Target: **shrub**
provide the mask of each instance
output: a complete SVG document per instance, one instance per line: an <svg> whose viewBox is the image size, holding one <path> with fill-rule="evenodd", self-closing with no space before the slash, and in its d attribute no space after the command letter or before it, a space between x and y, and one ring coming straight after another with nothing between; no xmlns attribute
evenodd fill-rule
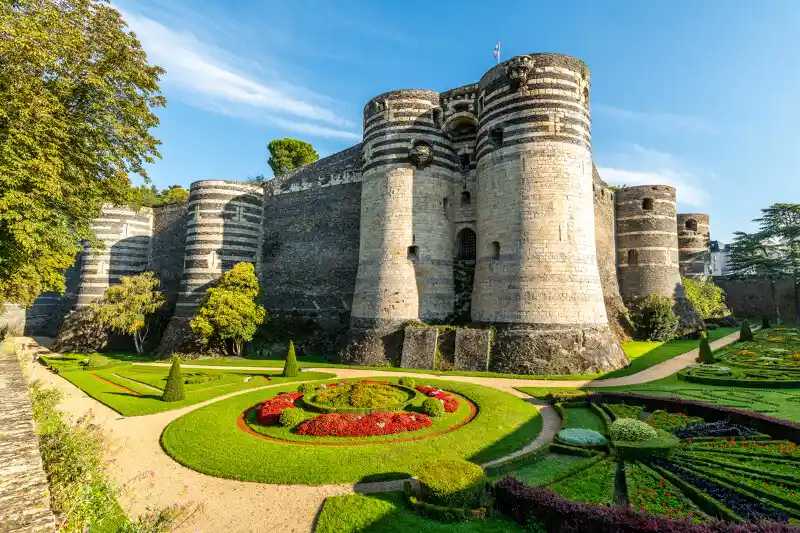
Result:
<svg viewBox="0 0 800 533"><path fill-rule="evenodd" d="M413 472L420 483L422 500L430 503L452 507L475 508L480 506L486 489L486 477L484 471L476 464L463 460L439 460L422 462Z"/></svg>
<svg viewBox="0 0 800 533"><path fill-rule="evenodd" d="M587 395L585 391L573 388L553 388L548 392L547 399L552 403L560 403L574 401L581 401L585 400Z"/></svg>
<svg viewBox="0 0 800 533"><path fill-rule="evenodd" d="M602 404L606 409L613 414L615 419L626 418L634 419L638 420L643 410L642 406L621 404Z"/></svg>
<svg viewBox="0 0 800 533"><path fill-rule="evenodd" d="M184 382L181 372L179 356L174 356L172 362L166 385L162 396L162 400L168 402L180 401L184 399Z"/></svg>
<svg viewBox="0 0 800 533"><path fill-rule="evenodd" d="M222 374L189 374L184 380L184 384L198 384L205 383L213 381L222 380Z"/></svg>
<svg viewBox="0 0 800 533"><path fill-rule="evenodd" d="M739 339L740 342L745 341L749 341L753 340L753 336L748 320L743 320L740 330Z"/></svg>
<svg viewBox="0 0 800 533"><path fill-rule="evenodd" d="M304 412L300 409L295 408L293 409L285 409L280 413L279 418L279 424L283 427L292 428L303 422L305 418Z"/></svg>
<svg viewBox="0 0 800 533"><path fill-rule="evenodd" d="M442 401L445 411L450 413L454 412L458 409L459 403L458 399L453 395L434 387L430 387L421 385L414 388L429 397Z"/></svg>
<svg viewBox="0 0 800 533"><path fill-rule="evenodd" d="M704 278L682 278L682 283L686 299L703 320L728 316L730 312L725 305L725 295L721 288L715 284L712 280Z"/></svg>
<svg viewBox="0 0 800 533"><path fill-rule="evenodd" d="M285 409L295 409L294 403L302 394L298 392L294 393L282 393L261 403L257 409L257 420L263 425L273 425L279 422L280 416Z"/></svg>
<svg viewBox="0 0 800 533"><path fill-rule="evenodd" d="M673 309L673 303L670 298L652 293L634 310L633 319L638 337L654 341L668 341L674 338L679 324L679 318Z"/></svg>
<svg viewBox="0 0 800 533"><path fill-rule="evenodd" d="M286 359L282 375L285 377L297 377L299 370L299 366L296 357L294 343L290 340L289 348Z"/></svg>
<svg viewBox="0 0 800 533"><path fill-rule="evenodd" d="M614 421L610 427L609 432L612 441L642 442L657 437L656 430L652 427L644 422L638 420L621 418Z"/></svg>
<svg viewBox="0 0 800 533"><path fill-rule="evenodd" d="M763 316L762 319L762 329L770 329L771 327L769 319L767 316Z"/></svg>
<svg viewBox="0 0 800 533"><path fill-rule="evenodd" d="M699 347L699 354L697 358L697 362L700 363L710 364L714 363L714 359L710 345L707 336L704 335L700 342Z"/></svg>
<svg viewBox="0 0 800 533"><path fill-rule="evenodd" d="M401 377L398 382L400 385L412 388L416 387L415 386L415 379L410 377Z"/></svg>
<svg viewBox="0 0 800 533"><path fill-rule="evenodd" d="M445 409L443 403L439 399L433 398L428 398L422 402L422 408L423 412L429 416L436 418L443 416Z"/></svg>
<svg viewBox="0 0 800 533"><path fill-rule="evenodd" d="M597 446L605 444L608 442L604 436L598 432L593 430L578 428L567 428L560 431L557 436L558 440L564 443L580 446Z"/></svg>
<svg viewBox="0 0 800 533"><path fill-rule="evenodd" d="M313 384L309 383L303 383L299 385L297 390L304 395L313 394L315 391L315 387Z"/></svg>
<svg viewBox="0 0 800 533"><path fill-rule="evenodd" d="M85 365L85 369L95 369L104 367L109 365L109 360L105 356L99 355L90 356Z"/></svg>
<svg viewBox="0 0 800 533"><path fill-rule="evenodd" d="M641 441L619 441L615 442L615 448L618 456L624 459L629 460L640 458L644 459L654 457L664 457L669 455L672 450L680 444L680 439L669 433L661 429L657 429L653 438Z"/></svg>

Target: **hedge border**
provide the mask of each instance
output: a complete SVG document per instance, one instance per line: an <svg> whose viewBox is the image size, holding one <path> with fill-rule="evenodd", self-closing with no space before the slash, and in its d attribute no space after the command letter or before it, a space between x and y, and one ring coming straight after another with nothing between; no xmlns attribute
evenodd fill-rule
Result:
<svg viewBox="0 0 800 533"><path fill-rule="evenodd" d="M488 511L487 507L483 507L475 509L442 506L422 501L413 494L410 481L406 480L403 485L403 489L407 502L417 514L444 523L457 523L477 519L484 519L487 515Z"/></svg>
<svg viewBox="0 0 800 533"><path fill-rule="evenodd" d="M682 370L678 375L678 379L687 382L711 385L747 388L762 388L775 389L796 388L800 387L800 380L795 379L789 380L764 380L737 378L707 377L691 375Z"/></svg>
<svg viewBox="0 0 800 533"><path fill-rule="evenodd" d="M609 455L605 453L599 453L594 456L590 457L555 475L548 478L537 484L537 486L545 487L563 480L585 470L587 470L604 460L609 459Z"/></svg>

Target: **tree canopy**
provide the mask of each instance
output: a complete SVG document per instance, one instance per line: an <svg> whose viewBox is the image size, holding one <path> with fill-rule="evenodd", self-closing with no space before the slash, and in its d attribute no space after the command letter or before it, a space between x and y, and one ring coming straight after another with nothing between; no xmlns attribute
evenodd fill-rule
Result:
<svg viewBox="0 0 800 533"><path fill-rule="evenodd" d="M160 191L153 185L149 186L141 185L134 190L134 199L129 203L134 207L155 207L163 205L178 204L187 201L190 193L180 185L172 185L168 188Z"/></svg>
<svg viewBox="0 0 800 533"><path fill-rule="evenodd" d="M311 144L295 139L286 138L272 141L267 145L270 155L268 163L276 177L282 176L294 169L310 164L318 160L319 156Z"/></svg>
<svg viewBox="0 0 800 533"><path fill-rule="evenodd" d="M128 31L119 13L102 0L13 0L0 2L0 185L0 301L28 305L43 291L64 291L64 271L72 265L83 238L100 247L89 228L90 221L100 215L102 203L127 204L134 198L128 173L147 177L144 166L158 157L158 142L149 131L159 123L152 109L166 105L157 85L163 69L148 64L146 55L135 36Z"/></svg>

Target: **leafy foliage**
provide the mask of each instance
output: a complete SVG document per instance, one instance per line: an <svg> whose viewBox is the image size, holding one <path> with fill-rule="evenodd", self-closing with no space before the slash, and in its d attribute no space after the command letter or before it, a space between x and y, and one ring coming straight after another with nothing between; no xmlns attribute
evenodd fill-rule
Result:
<svg viewBox="0 0 800 533"><path fill-rule="evenodd" d="M629 418L638 420L643 410L641 406L636 405L616 404L607 404L602 405L610 412L614 415L615 419L624 418Z"/></svg>
<svg viewBox="0 0 800 533"><path fill-rule="evenodd" d="M100 215L102 203L125 204L133 199L128 173L146 176L144 165L155 161L159 142L148 132L159 123L152 109L166 105L157 83L164 69L150 64L135 35L129 33L119 13L102 0L22 0L0 3L0 177L0 301L29 306L41 292L65 290L64 271L73 264L83 238L100 247L88 224Z"/></svg>
<svg viewBox="0 0 800 533"><path fill-rule="evenodd" d="M296 426L305 420L305 416L304 412L300 409L294 408L295 409L289 408L282 411L279 416L279 424L284 427L291 428Z"/></svg>
<svg viewBox="0 0 800 533"><path fill-rule="evenodd" d="M133 336L136 352L140 354L144 351L144 344L149 328L147 317L163 306L165 300L162 294L156 290L161 283L152 272L146 272L136 276L120 277L120 285L115 285L108 288L99 302L93 304L95 318L98 322L119 333Z"/></svg>
<svg viewBox="0 0 800 533"><path fill-rule="evenodd" d="M650 294L634 309L633 320L638 337L653 341L668 341L674 338L679 324L679 318L673 309L673 303L670 298L656 294Z"/></svg>
<svg viewBox="0 0 800 533"><path fill-rule="evenodd" d="M435 398L428 398L422 402L422 409L424 413L432 417L436 418L440 417L444 414L445 410L443 405L441 401Z"/></svg>
<svg viewBox="0 0 800 533"><path fill-rule="evenodd" d="M613 441L641 442L651 439L656 438L657 434L655 429L646 423L638 420L626 418L619 418L612 423L609 429L609 433Z"/></svg>
<svg viewBox="0 0 800 533"><path fill-rule="evenodd" d="M109 365L109 360L105 356L99 355L92 355L88 359L84 368L88 370L93 369L101 368Z"/></svg>
<svg viewBox="0 0 800 533"><path fill-rule="evenodd" d="M686 298L695 310L703 319L720 318L731 315L725 304L725 295L721 288L708 278L691 278L687 277L682 279L682 284L684 288Z"/></svg>
<svg viewBox="0 0 800 533"><path fill-rule="evenodd" d="M546 396L547 399L552 403L560 403L564 402L586 400L586 392L575 388L552 388Z"/></svg>
<svg viewBox="0 0 800 533"><path fill-rule="evenodd" d="M708 338L704 335L701 339L699 346L699 353L697 358L697 362L700 363L710 364L714 363L714 359Z"/></svg>
<svg viewBox="0 0 800 533"><path fill-rule="evenodd" d="M293 341L290 341L289 347L286 359L284 366L282 375L285 377L296 377L300 371L298 362L296 358L295 349Z"/></svg>
<svg viewBox="0 0 800 533"><path fill-rule="evenodd" d="M314 385L311 383L301 383L303 384L299 385L297 390L304 395L309 395L314 393L315 389Z"/></svg>
<svg viewBox="0 0 800 533"><path fill-rule="evenodd" d="M415 476L419 479L423 501L431 503L453 507L473 508L478 507L485 492L486 478L484 471L477 465L468 461L460 460L423 461L414 471Z"/></svg>
<svg viewBox="0 0 800 533"><path fill-rule="evenodd" d="M180 401L184 399L184 382L181 371L180 364L180 360L178 356L174 356L162 397L162 401L169 402Z"/></svg>
<svg viewBox="0 0 800 533"><path fill-rule="evenodd" d="M399 384L410 388L414 388L416 384L416 382L414 378L408 377L401 377L398 381Z"/></svg>
<svg viewBox="0 0 800 533"><path fill-rule="evenodd" d="M135 207L157 207L163 205L179 204L188 200L190 192L179 185L172 185L168 188L160 191L153 185L149 187L145 185L141 185L133 190L133 199L128 203Z"/></svg>
<svg viewBox="0 0 800 533"><path fill-rule="evenodd" d="M295 139L285 138L278 140L273 140L268 145L270 156L268 163L276 177L282 176L294 169L310 164L318 160L319 156L311 144Z"/></svg>
<svg viewBox="0 0 800 533"><path fill-rule="evenodd" d="M223 274L217 286L207 289L204 299L196 315L190 322L193 332L198 335L204 344L214 343L230 347L230 351L236 356L241 355L244 343L251 340L257 329L267 318L266 310L256 302L259 292L259 284L252 264L244 262L235 265L228 271Z"/></svg>

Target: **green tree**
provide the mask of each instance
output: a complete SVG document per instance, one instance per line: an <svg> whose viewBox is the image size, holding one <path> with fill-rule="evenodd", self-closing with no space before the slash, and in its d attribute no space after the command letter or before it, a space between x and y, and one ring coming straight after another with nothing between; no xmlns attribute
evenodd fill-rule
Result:
<svg viewBox="0 0 800 533"><path fill-rule="evenodd" d="M774 243L775 251L781 261L782 268L786 276L791 278L794 282L795 302L795 321L800 323L800 204L794 204L776 203L766 209L762 209L762 216L756 220L760 225L761 232Z"/></svg>
<svg viewBox="0 0 800 533"><path fill-rule="evenodd" d="M160 282L151 271L139 275L120 278L120 284L109 287L99 301L93 304L94 316L98 322L118 333L133 336L136 352L142 354L145 340L149 330L148 317L162 306L165 301L164 297L158 290Z"/></svg>
<svg viewBox="0 0 800 533"><path fill-rule="evenodd" d="M270 156L268 163L276 177L282 176L294 169L310 164L318 160L319 156L311 144L295 139L285 138L278 140L273 140L268 145Z"/></svg>
<svg viewBox="0 0 800 533"><path fill-rule="evenodd" d="M727 317L730 313L725 304L725 295L721 288L708 278L698 277L696 278L682 278L682 283L686 298L692 306L703 319Z"/></svg>
<svg viewBox="0 0 800 533"><path fill-rule="evenodd" d="M765 279L770 282L772 304L774 309L777 323L781 323L780 309L778 305L775 284L775 280L784 277L782 262L775 241L763 232L748 233L735 231L729 259L729 267L732 278L745 279L750 278Z"/></svg>
<svg viewBox="0 0 800 533"><path fill-rule="evenodd" d="M744 320L740 328L739 341L749 341L753 340L753 335L748 321Z"/></svg>
<svg viewBox="0 0 800 533"><path fill-rule="evenodd" d="M294 343L290 340L289 348L282 375L285 377L296 377L299 372L299 366L296 357Z"/></svg>
<svg viewBox="0 0 800 533"><path fill-rule="evenodd" d="M135 208L142 207L155 207L161 203L159 193L155 185L148 186L146 185L141 185L133 190L133 196L128 205Z"/></svg>
<svg viewBox="0 0 800 533"><path fill-rule="evenodd" d="M179 185L172 185L167 189L163 190L160 195L160 205L179 204L188 200L190 192Z"/></svg>
<svg viewBox="0 0 800 533"><path fill-rule="evenodd" d="M138 174L147 179L143 164L155 161L159 142L149 132L159 122L152 109L166 104L159 92L158 81L163 69L149 64L138 40L127 28L119 13L102 0L9 0L0 2L0 182L0 301L29 306L42 291L64 292L64 271L71 266L84 238L99 247L88 223L100 215L102 203L126 204L134 198L128 174Z"/></svg>
<svg viewBox="0 0 800 533"><path fill-rule="evenodd" d="M172 363L165 388L162 395L162 400L168 402L180 401L184 399L184 381L180 366L180 360L178 356L173 356Z"/></svg>
<svg viewBox="0 0 800 533"><path fill-rule="evenodd" d="M208 288L197 314L190 322L193 332L199 336L202 343L220 345L235 356L241 355L244 343L252 340L258 326L266 321L267 315L265 309L256 303L260 291L253 264L244 262L238 264L222 275L216 287Z"/></svg>
<svg viewBox="0 0 800 533"><path fill-rule="evenodd" d="M714 363L714 359L708 338L704 333L702 336L699 346L699 354L697 358L698 363L710 364Z"/></svg>

